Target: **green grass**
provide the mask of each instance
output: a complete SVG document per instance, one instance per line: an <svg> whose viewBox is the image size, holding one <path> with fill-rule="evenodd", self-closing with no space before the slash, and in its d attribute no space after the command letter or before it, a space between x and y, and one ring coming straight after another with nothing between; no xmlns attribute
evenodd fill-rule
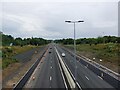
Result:
<svg viewBox="0 0 120 90"><path fill-rule="evenodd" d="M2 67L3 69L9 66L10 64L18 62L19 61L13 58L12 57L17 54L27 51L33 48L36 48L38 46L32 46L28 45L26 46L22 46L24 47L18 46L13 46L11 47L7 46L3 46L2 49Z"/></svg>
<svg viewBox="0 0 120 90"><path fill-rule="evenodd" d="M98 58L100 58L107 57L107 58L116 56L117 54L116 55L117 51L117 50L114 49L118 46L114 45L113 44L111 48L111 44L105 44L107 45L101 44L97 45L91 45L93 46L85 45L81 45L83 46L79 45L77 47L78 52L79 51L83 50L82 51L86 50L85 51L91 52L96 54Z"/></svg>
<svg viewBox="0 0 120 90"><path fill-rule="evenodd" d="M2 60L0 58L0 70L2 67Z"/></svg>
<svg viewBox="0 0 120 90"><path fill-rule="evenodd" d="M9 58L2 60L2 67L3 69L9 66L7 65L11 65L10 64L18 62L18 60Z"/></svg>
<svg viewBox="0 0 120 90"><path fill-rule="evenodd" d="M0 49L0 58L2 58L2 51Z"/></svg>
<svg viewBox="0 0 120 90"><path fill-rule="evenodd" d="M120 53L119 47L120 45L111 43L107 43L109 44L103 44L91 45L91 46L88 44L81 44L76 46L76 48L79 53L84 55L87 56L87 57L92 59L94 57L98 59L102 59L106 62L110 62L113 63L118 64L118 58L120 58L119 52ZM73 49L73 45L67 45L65 46L71 49ZM119 64L120 66L120 61Z"/></svg>

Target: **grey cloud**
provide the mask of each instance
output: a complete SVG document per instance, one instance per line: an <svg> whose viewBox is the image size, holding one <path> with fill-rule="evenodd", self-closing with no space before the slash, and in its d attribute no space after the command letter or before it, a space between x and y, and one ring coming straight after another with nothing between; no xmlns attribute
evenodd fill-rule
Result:
<svg viewBox="0 0 120 90"><path fill-rule="evenodd" d="M55 3L57 2L51 3L18 3L12 2L14 3L4 3L4 7L3 12L6 14L10 14L22 17L27 17L27 22L23 23L24 25L17 25L19 24L15 22L11 23L7 23L5 18L4 20L6 24L4 24L4 27L9 28L3 31L6 33L8 33L10 34L10 26L12 26L13 30L14 33L11 34L16 35L19 30L19 28L24 29L23 31L25 31L24 34L21 30L21 33L18 33L19 36L24 37L40 36L41 37L48 38L52 39L61 38L73 37L73 24L71 24L65 23L65 20L83 20L86 22L82 23L76 24L76 28L77 38L84 37L97 37L101 35L104 31L105 35L117 35L117 11L117 4L116 2L106 3L105 2L101 3L89 2L85 3L74 3L76 2L68 3L64 2L60 3ZM29 27L25 28L21 28L22 26L26 26L25 25L26 24L32 28L36 30L32 30L29 32L30 31L25 29L29 29ZM29 21L32 21L32 23L29 23ZM33 22L32 20L33 18Z"/></svg>

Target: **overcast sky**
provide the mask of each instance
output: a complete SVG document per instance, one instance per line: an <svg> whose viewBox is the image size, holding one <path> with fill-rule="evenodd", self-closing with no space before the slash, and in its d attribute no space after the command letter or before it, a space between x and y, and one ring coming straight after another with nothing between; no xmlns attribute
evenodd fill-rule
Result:
<svg viewBox="0 0 120 90"><path fill-rule="evenodd" d="M65 23L65 20L84 20L84 23L77 23L76 26L76 36L77 38L86 37L96 37L106 35L112 35L117 36L118 34L118 4L117 0L91 0L81 0L80 1L76 0L70 0L68 3L68 0L65 1L61 0L62 1L58 0L59 1L52 0L48 2L48 0L42 1L34 0L30 0L25 2L22 0L16 1L18 0L4 0L0 5L2 4L2 8L0 11L0 21L2 21L2 23L0 23L0 31L2 30L3 33L13 35L11 36L18 37L26 38L29 37L40 37L48 39L52 39L69 38L73 38L73 24Z"/></svg>

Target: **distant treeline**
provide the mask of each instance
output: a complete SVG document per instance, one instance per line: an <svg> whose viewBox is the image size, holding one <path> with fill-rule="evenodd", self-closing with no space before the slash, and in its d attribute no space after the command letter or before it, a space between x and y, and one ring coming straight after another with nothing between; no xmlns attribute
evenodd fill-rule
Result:
<svg viewBox="0 0 120 90"><path fill-rule="evenodd" d="M0 33L0 37L2 37L2 45L5 46L13 45L17 46L20 45L18 46L31 45L44 45L49 43L53 40L48 40L41 38L32 38L34 37L30 38L25 38L23 39L19 37L17 38L15 38L10 35L6 35L2 33ZM84 38L76 39L76 44L91 44L89 45L96 44L94 45L105 43L120 43L120 37L112 36L103 36L105 37L91 38ZM68 39L60 39L54 40L55 43L66 44L64 45L70 44L74 44L74 39L70 38L66 38Z"/></svg>
<svg viewBox="0 0 120 90"><path fill-rule="evenodd" d="M1 34L0 36L2 36L2 45L5 46L13 45L18 46L31 45L43 45L47 44L51 42L51 40L47 40L42 38L32 38L34 37L30 38L25 38L23 39L19 37L17 38L15 38L10 35L6 35L2 33Z"/></svg>
<svg viewBox="0 0 120 90"><path fill-rule="evenodd" d="M76 44L91 44L89 45L96 44L94 45L105 43L120 43L120 37L110 36L103 36L105 37L91 38L84 38L76 39ZM66 39L59 39L54 41L54 42L64 44L74 44L74 39L70 38Z"/></svg>

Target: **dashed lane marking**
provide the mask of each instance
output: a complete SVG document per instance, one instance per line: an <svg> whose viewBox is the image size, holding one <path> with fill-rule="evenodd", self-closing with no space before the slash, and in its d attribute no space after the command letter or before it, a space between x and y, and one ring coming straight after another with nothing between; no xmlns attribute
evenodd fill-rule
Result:
<svg viewBox="0 0 120 90"><path fill-rule="evenodd" d="M50 75L50 80L51 82L52 78Z"/></svg>
<svg viewBox="0 0 120 90"><path fill-rule="evenodd" d="M86 76L85 76L88 81L90 79Z"/></svg>
<svg viewBox="0 0 120 90"><path fill-rule="evenodd" d="M51 68L52 70L52 65Z"/></svg>

